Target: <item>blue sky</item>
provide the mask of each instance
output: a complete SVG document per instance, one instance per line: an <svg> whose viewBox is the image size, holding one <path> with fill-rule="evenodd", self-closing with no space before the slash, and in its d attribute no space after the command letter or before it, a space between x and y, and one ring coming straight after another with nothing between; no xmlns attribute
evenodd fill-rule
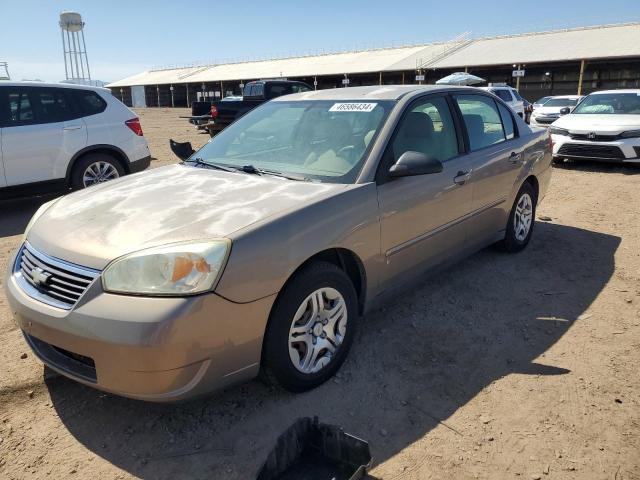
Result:
<svg viewBox="0 0 640 480"><path fill-rule="evenodd" d="M0 61L8 61L13 79L34 78L55 82L64 78L61 38L57 22L60 11L73 10L81 13L86 23L85 34L93 79L112 81L152 67L282 56L448 40L466 31L477 37L608 23L640 21L639 0L607 0L605 9L601 0L564 1L533 0L504 2L471 0L386 0L317 0L313 2L281 0L223 2L200 0L149 1L135 0L85 1L75 0L0 0Z"/></svg>

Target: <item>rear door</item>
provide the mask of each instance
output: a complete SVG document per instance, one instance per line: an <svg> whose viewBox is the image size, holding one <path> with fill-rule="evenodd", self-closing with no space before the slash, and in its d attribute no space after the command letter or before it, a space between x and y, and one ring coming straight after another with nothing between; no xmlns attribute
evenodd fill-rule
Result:
<svg viewBox="0 0 640 480"><path fill-rule="evenodd" d="M466 131L470 162L473 170L473 193L472 208L473 214L470 224L469 234L474 243L481 243L505 228L508 213L511 207L507 202L523 162L524 154L524 145L518 135L512 111L489 96L476 94L468 95L453 96L457 108L463 120L463 124Z"/></svg>
<svg viewBox="0 0 640 480"><path fill-rule="evenodd" d="M398 278L410 272L419 273L430 266L444 261L465 245L468 225L466 220L471 210L472 202L471 168L468 156L464 154L464 147L460 134L457 118L452 112L452 104L445 95L431 95L417 100L408 106L389 144L379 167L377 178L379 207L381 212L381 242L386 261L382 289ZM387 173L389 169L405 151L419 151L440 160L443 164L443 172L433 174L390 179Z"/></svg>
<svg viewBox="0 0 640 480"><path fill-rule="evenodd" d="M87 137L86 127L78 112L74 109L72 100L66 93L66 89L51 87L7 87L7 95L9 110L8 125L2 129L2 148L6 179L8 186L65 178L68 164L73 155L86 145Z"/></svg>

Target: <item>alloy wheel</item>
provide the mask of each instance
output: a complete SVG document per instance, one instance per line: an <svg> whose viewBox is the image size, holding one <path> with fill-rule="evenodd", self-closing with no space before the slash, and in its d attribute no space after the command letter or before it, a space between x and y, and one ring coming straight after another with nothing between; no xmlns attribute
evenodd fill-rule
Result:
<svg viewBox="0 0 640 480"><path fill-rule="evenodd" d="M102 161L98 161L88 165L83 174L83 181L84 187L88 187L100 183L119 178L119 173L115 166L108 162Z"/></svg>

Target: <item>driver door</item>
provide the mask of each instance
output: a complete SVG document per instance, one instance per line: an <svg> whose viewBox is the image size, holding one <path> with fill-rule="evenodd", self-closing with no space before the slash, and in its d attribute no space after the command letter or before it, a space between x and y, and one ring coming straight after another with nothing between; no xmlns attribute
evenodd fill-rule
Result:
<svg viewBox="0 0 640 480"><path fill-rule="evenodd" d="M454 118L448 98L444 95L432 95L416 100L407 108L385 152L378 173L378 198L381 215L381 236L382 252L386 260L382 282L383 289L399 277L420 273L431 266L445 261L463 248L467 240L468 220L472 206L472 175L469 157L465 155L461 133ZM405 151L418 151L441 161L444 169L439 173L390 179L387 174L389 169Z"/></svg>

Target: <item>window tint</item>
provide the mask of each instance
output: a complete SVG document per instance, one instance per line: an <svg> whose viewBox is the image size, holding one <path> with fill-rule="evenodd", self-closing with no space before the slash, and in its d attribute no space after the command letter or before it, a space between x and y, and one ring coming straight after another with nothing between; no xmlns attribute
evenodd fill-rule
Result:
<svg viewBox="0 0 640 480"><path fill-rule="evenodd" d="M64 89L48 88L36 88L32 90L32 96L37 107L37 115L38 123L54 123L69 120L75 117L73 109L66 95Z"/></svg>
<svg viewBox="0 0 640 480"><path fill-rule="evenodd" d="M513 118L508 109L508 108L500 104L498 104L500 114L504 128L504 131L507 139L512 139L515 135L515 128Z"/></svg>
<svg viewBox="0 0 640 480"><path fill-rule="evenodd" d="M26 90L16 89L16 90L7 90L8 98L8 106L9 106L7 126L25 125L34 123L34 114L30 99Z"/></svg>
<svg viewBox="0 0 640 480"><path fill-rule="evenodd" d="M492 90L491 92L496 95L503 100L507 102L509 102L513 101L511 94L509 90L497 89L496 90Z"/></svg>
<svg viewBox="0 0 640 480"><path fill-rule="evenodd" d="M462 95L454 97L461 111L467 131L471 150L477 150L506 140L503 129L502 122L495 102L491 98L479 95Z"/></svg>
<svg viewBox="0 0 640 480"><path fill-rule="evenodd" d="M515 96L517 100L522 101L524 100L520 95L518 91L517 90L513 90L512 92L514 96Z"/></svg>
<svg viewBox="0 0 640 480"><path fill-rule="evenodd" d="M69 89L68 91L71 92L80 111L83 116L88 116L100 113L106 109L107 105L106 101L95 92L86 90L73 90Z"/></svg>
<svg viewBox="0 0 640 480"><path fill-rule="evenodd" d="M311 88L305 85L299 84L294 84L292 87L292 92L290 93L299 93L309 91L311 90Z"/></svg>
<svg viewBox="0 0 640 480"><path fill-rule="evenodd" d="M397 161L402 154L407 151L418 151L443 162L459 154L455 125L445 97L435 97L421 102L412 108L402 120L392 144L393 162Z"/></svg>

